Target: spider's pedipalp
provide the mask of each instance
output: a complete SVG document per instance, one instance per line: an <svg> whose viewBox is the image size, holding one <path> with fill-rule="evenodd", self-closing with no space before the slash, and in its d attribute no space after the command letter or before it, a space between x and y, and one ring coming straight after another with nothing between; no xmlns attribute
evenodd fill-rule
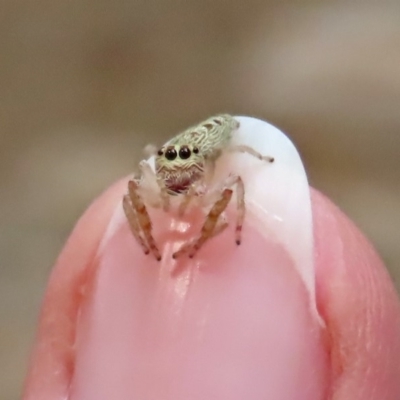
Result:
<svg viewBox="0 0 400 400"><path fill-rule="evenodd" d="M155 181L160 191L159 195L162 203L163 210L168 213L170 206L170 197L166 187L163 180L155 173L151 167L146 161L139 162L139 167L141 175L145 179L151 179Z"/></svg>

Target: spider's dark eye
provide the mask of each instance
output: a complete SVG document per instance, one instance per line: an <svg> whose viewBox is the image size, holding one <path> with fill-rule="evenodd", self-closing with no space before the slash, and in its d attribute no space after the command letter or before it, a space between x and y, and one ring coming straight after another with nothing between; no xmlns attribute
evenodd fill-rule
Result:
<svg viewBox="0 0 400 400"><path fill-rule="evenodd" d="M173 148L169 148L165 151L165 155L166 159L171 161L175 159L177 157L177 153L175 149Z"/></svg>
<svg viewBox="0 0 400 400"><path fill-rule="evenodd" d="M158 150L157 154L160 156L164 155L163 154L163 152L161 148L160 150Z"/></svg>
<svg viewBox="0 0 400 400"><path fill-rule="evenodd" d="M190 157L191 153L190 149L185 145L184 147L183 145L179 151L179 157L182 159L188 159Z"/></svg>
<svg viewBox="0 0 400 400"><path fill-rule="evenodd" d="M198 154L199 150L197 147L194 147L193 149L193 153Z"/></svg>

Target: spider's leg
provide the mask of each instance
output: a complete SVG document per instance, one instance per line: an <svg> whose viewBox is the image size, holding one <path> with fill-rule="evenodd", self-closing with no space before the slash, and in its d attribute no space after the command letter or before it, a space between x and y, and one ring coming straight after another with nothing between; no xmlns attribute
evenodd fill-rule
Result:
<svg viewBox="0 0 400 400"><path fill-rule="evenodd" d="M144 239L141 235L141 230L135 210L133 207L129 196L125 195L123 198L123 208L129 224L132 233L135 238L143 250L146 255L150 252L148 247Z"/></svg>
<svg viewBox="0 0 400 400"><path fill-rule="evenodd" d="M237 208L237 215L235 231L235 241L237 245L241 244L241 236L243 224L244 222L246 209L245 204L245 189L243 181L240 176L235 175L231 175L222 183L222 188L230 188L236 184ZM212 191L209 195L210 196L214 195Z"/></svg>
<svg viewBox="0 0 400 400"><path fill-rule="evenodd" d="M217 222L217 224L211 236L212 237L218 236L221 233L228 227L228 223L224 218L222 221L220 217Z"/></svg>
<svg viewBox="0 0 400 400"><path fill-rule="evenodd" d="M216 226L211 235L210 238L217 236L221 233L228 227L228 223L225 219L221 219L222 215L221 215L217 222ZM192 248L197 239L198 238L194 238L183 245L178 251L173 254L173 258L175 259L187 252Z"/></svg>
<svg viewBox="0 0 400 400"><path fill-rule="evenodd" d="M241 236L243 224L245 216L246 207L245 206L245 191L244 184L240 176L234 177L234 184L236 184L237 204L237 218L235 232L235 240L237 245L241 245Z"/></svg>
<svg viewBox="0 0 400 400"><path fill-rule="evenodd" d="M167 212L169 211L170 203L170 195L169 195L166 187L163 180L158 176L157 175L146 161L143 161L139 163L139 168L142 174L142 176L155 180L160 190L160 196L162 201L163 209L166 213Z"/></svg>
<svg viewBox="0 0 400 400"><path fill-rule="evenodd" d="M230 145L227 149L227 151L232 152L240 152L249 154L260 160L266 161L271 163L274 162L274 157L268 156L264 156L260 153L255 150L251 147L246 145Z"/></svg>
<svg viewBox="0 0 400 400"><path fill-rule="evenodd" d="M233 191L230 189L224 189L221 194L220 198L214 204L206 217L205 221L201 230L200 236L192 243L185 245L179 250L173 254L173 258L177 258L183 253L189 252L189 257L193 257L194 255L201 247L207 240L214 236L215 229L217 225L218 219L225 210L231 199ZM223 229L227 226L225 225Z"/></svg>
<svg viewBox="0 0 400 400"><path fill-rule="evenodd" d="M138 223L140 226L147 243L150 250L158 261L161 260L161 256L154 239L152 235L152 227L151 220L145 205L142 199L137 191L138 187L138 183L132 180L128 182L128 187L129 197L136 214Z"/></svg>

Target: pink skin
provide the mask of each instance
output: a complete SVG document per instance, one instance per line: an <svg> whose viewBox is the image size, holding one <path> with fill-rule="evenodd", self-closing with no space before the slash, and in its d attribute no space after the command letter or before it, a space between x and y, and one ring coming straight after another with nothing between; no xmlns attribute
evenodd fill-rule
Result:
<svg viewBox="0 0 400 400"><path fill-rule="evenodd" d="M44 302L38 335L25 388L24 400L150 399L199 400L214 398L223 400L252 399L315 400L319 399L350 400L395 400L400 398L400 306L396 292L383 264L371 246L353 224L324 196L312 189L318 310L326 323L326 329L321 328L310 314L305 289L290 260L280 246L269 243L250 227L245 227L243 246L236 253L231 231L225 232L202 249L201 259L212 259L216 266L196 267L196 261L181 260L172 274L149 256L145 257L134 243L127 226L123 226L98 249L109 221L126 188L126 179L116 184L91 205L79 222L66 245L52 273ZM180 239L175 232L162 238L166 242ZM277 263L281 268L265 268Z"/></svg>

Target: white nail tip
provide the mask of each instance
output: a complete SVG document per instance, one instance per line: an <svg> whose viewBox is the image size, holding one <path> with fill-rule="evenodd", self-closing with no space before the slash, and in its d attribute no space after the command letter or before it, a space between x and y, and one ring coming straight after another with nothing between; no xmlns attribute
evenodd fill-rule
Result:
<svg viewBox="0 0 400 400"><path fill-rule="evenodd" d="M314 315L319 319L316 307L315 292L315 274L313 258L313 231L310 193L306 173L298 152L288 137L275 127L264 121L249 117L235 117L240 123L240 128L235 134L233 140L234 144L244 144L250 146L263 155L268 155L276 158L273 163L263 163L248 154L229 154L223 157L217 167L216 178L227 172L239 174L244 181L246 190L247 216L247 221L259 227L259 231L266 235L268 239L281 243L293 260L296 268L310 296L310 304Z"/></svg>

